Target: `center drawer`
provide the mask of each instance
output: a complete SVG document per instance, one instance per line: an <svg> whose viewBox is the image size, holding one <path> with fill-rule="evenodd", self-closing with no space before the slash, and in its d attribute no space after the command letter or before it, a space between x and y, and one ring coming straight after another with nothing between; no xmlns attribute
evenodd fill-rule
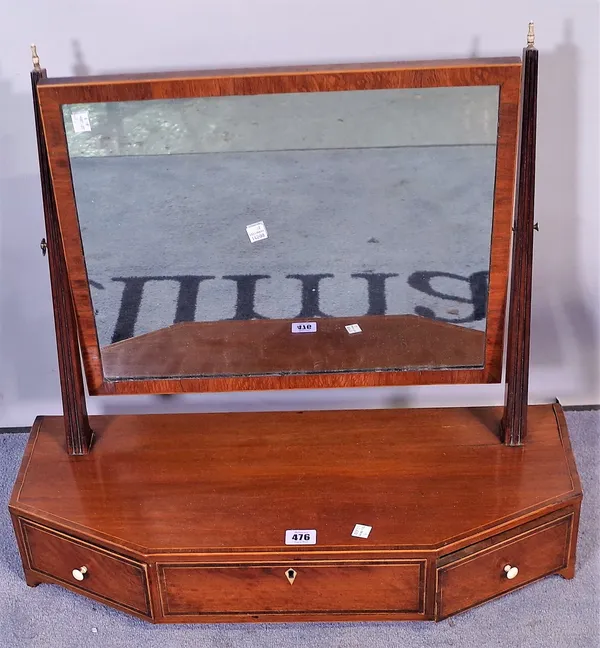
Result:
<svg viewBox="0 0 600 648"><path fill-rule="evenodd" d="M255 563L216 565L158 564L163 612L165 616L235 614L255 614L311 612L358 612L367 613L390 612L424 614L424 590L425 560L409 561L361 561L341 563L337 561L272 563Z"/></svg>

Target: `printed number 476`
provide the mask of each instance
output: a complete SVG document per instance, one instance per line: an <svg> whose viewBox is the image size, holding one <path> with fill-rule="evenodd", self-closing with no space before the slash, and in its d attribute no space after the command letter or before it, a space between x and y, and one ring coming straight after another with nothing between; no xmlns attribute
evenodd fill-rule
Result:
<svg viewBox="0 0 600 648"><path fill-rule="evenodd" d="M297 541L302 541L302 540L306 541L310 540L310 534L305 533L307 534L293 534L292 539L292 540Z"/></svg>

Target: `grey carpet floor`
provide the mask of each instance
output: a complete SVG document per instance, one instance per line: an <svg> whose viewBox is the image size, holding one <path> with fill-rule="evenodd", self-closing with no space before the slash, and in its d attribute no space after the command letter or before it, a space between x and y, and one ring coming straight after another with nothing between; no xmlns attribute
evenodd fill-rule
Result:
<svg viewBox="0 0 600 648"><path fill-rule="evenodd" d="M33 589L25 585L6 506L26 441L26 434L0 434L0 647L105 648L132 646L150 648L192 647L235 648L239 646L282 647L326 646L339 648L420 647L452 646L462 647L597 648L600 644L600 517L599 513L600 459L600 411L577 411L566 414L585 495L581 520L577 576L570 582L556 576L547 578L531 586L441 623L375 623L257 624L154 626L70 593L57 586L41 585Z"/></svg>

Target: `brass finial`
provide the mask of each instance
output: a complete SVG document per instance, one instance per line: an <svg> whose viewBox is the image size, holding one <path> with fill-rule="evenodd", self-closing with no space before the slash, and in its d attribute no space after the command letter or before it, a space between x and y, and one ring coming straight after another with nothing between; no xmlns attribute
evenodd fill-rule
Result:
<svg viewBox="0 0 600 648"><path fill-rule="evenodd" d="M527 47L529 48L533 48L534 46L534 22L530 21L528 25L527 43Z"/></svg>
<svg viewBox="0 0 600 648"><path fill-rule="evenodd" d="M32 43L31 47L31 51L33 67L35 71L41 71L40 61L39 57L37 53L36 45Z"/></svg>

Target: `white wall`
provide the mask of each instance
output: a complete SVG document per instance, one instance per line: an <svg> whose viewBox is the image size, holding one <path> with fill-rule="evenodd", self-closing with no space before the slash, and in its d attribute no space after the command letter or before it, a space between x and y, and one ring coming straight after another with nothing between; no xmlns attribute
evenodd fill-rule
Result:
<svg viewBox="0 0 600 648"><path fill-rule="evenodd" d="M0 1L0 426L29 425L37 414L61 412L47 263L39 251L38 242L44 235L29 84L29 43L34 41L51 76L166 69L415 59L521 54L529 19L535 19L540 60L537 205L540 232L536 235L532 337L531 402L551 401L557 396L566 404L600 403L599 254L598 2L506 0L493 6L480 0L401 2L390 0L223 0L210 4L187 0L165 2L108 0L91 4L72 0ZM89 401L89 411L137 411L378 407L401 405L500 403L504 395L501 385L195 395L187 397L94 398Z"/></svg>

